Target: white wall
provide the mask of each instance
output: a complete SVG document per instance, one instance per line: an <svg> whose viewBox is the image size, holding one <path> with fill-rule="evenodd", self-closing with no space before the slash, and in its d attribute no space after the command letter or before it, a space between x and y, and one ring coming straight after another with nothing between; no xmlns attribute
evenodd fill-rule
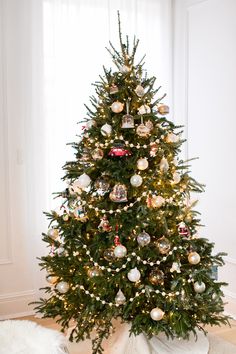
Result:
<svg viewBox="0 0 236 354"><path fill-rule="evenodd" d="M236 143L235 135L236 127L235 111L236 93L235 87L236 77L236 0L176 0L174 10L174 103L175 121L185 124L185 133L188 140L185 153L189 157L199 157L200 159L192 163L193 176L206 185L206 193L200 197L200 202L199 206L202 213L202 223L207 226L200 233L214 242L216 251L224 251L229 254L225 259L226 265L220 272L220 279L229 283L225 291L226 296L229 303L225 309L236 317L236 285L235 281L236 263L235 219L236 215L235 201L236 197L235 177L236 171L235 161Z"/></svg>

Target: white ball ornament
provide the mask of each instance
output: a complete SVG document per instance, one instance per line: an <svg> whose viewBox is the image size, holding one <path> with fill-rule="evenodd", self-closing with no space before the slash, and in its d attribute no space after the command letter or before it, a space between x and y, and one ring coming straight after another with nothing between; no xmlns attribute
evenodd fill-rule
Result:
<svg viewBox="0 0 236 354"><path fill-rule="evenodd" d="M101 127L101 134L106 137L110 136L112 132L112 126L106 123Z"/></svg>
<svg viewBox="0 0 236 354"><path fill-rule="evenodd" d="M179 136L173 133L168 133L166 138L166 142L171 143L175 143L179 142Z"/></svg>
<svg viewBox="0 0 236 354"><path fill-rule="evenodd" d="M131 282L135 282L139 281L139 280L141 276L141 274L139 270L135 267L136 268L131 269L128 274L127 276L128 278Z"/></svg>
<svg viewBox="0 0 236 354"><path fill-rule="evenodd" d="M137 241L139 245L143 247L149 244L151 240L151 238L149 234L144 231L140 233L137 237Z"/></svg>
<svg viewBox="0 0 236 354"><path fill-rule="evenodd" d="M205 283L203 282L195 282L194 285L194 289L196 293L201 293L205 291L206 287Z"/></svg>
<svg viewBox="0 0 236 354"><path fill-rule="evenodd" d="M145 158L140 158L137 162L137 168L140 170L144 170L148 168L149 164L147 159Z"/></svg>
<svg viewBox="0 0 236 354"><path fill-rule="evenodd" d="M96 126L96 122L92 119L90 120L86 123L86 128L89 129L93 126Z"/></svg>
<svg viewBox="0 0 236 354"><path fill-rule="evenodd" d="M116 102L113 102L111 106L111 110L115 113L119 113L123 111L124 107L124 104L118 101L114 101Z"/></svg>
<svg viewBox="0 0 236 354"><path fill-rule="evenodd" d="M83 189L88 187L90 185L91 181L90 177L85 173L83 173L78 179L77 181L78 187Z"/></svg>
<svg viewBox="0 0 236 354"><path fill-rule="evenodd" d="M142 177L139 175L136 174L134 175L130 178L130 182L132 186L137 187L141 186L141 185L143 181Z"/></svg>
<svg viewBox="0 0 236 354"><path fill-rule="evenodd" d="M190 252L188 256L188 260L190 264L195 265L199 263L201 258L200 259L200 255L196 252Z"/></svg>
<svg viewBox="0 0 236 354"><path fill-rule="evenodd" d="M147 114L151 113L151 110L149 106L147 105L143 105L139 107L138 112L139 115Z"/></svg>
<svg viewBox="0 0 236 354"><path fill-rule="evenodd" d="M120 258L122 258L126 256L127 252L127 251L126 247L122 245L119 245L115 247L114 252L115 257Z"/></svg>
<svg viewBox="0 0 236 354"><path fill-rule="evenodd" d="M48 230L48 236L52 239L54 240L58 238L59 234L59 230L55 228L52 228Z"/></svg>
<svg viewBox="0 0 236 354"><path fill-rule="evenodd" d="M67 292L69 289L69 284L66 282L62 281L60 282L56 285L56 289L61 293L63 294Z"/></svg>
<svg viewBox="0 0 236 354"><path fill-rule="evenodd" d="M162 320L163 316L164 318L164 313L160 308L156 307L157 308L152 309L150 313L151 318L155 321L159 321Z"/></svg>

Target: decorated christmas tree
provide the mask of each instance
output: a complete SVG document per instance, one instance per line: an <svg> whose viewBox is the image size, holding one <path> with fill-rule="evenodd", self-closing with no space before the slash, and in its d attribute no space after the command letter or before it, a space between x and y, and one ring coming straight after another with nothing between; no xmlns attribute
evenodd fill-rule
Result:
<svg viewBox="0 0 236 354"><path fill-rule="evenodd" d="M71 334L71 340L79 341L90 336L94 329L98 334L93 340L93 354L102 352L102 340L108 337L112 330L112 320L118 318L131 324L131 332L135 334L145 333L149 338L163 331L167 337L179 337L188 339L190 333L200 329L204 331L204 324L218 325L227 323L228 318L223 315L222 284L213 277L212 268L223 265L222 253L213 256L213 244L196 234L200 225L199 213L194 210L195 203L191 203L191 193L203 192L203 187L190 176L188 163L178 157L182 143L181 128L166 118L170 108L163 102L164 96L158 98L159 88L154 88L156 78L147 76L143 68L144 60L134 63L138 42L135 38L131 49L128 38L123 42L119 23L120 53L111 44L108 50L116 67L115 71L104 69L104 73L95 84L96 96L90 97L90 107L86 106L87 110L86 126L79 140L73 143L76 159L64 164L66 189L58 194L60 204L58 209L46 214L50 220L49 230L42 237L50 248L49 255L41 257L41 265L47 272L48 285L45 289L47 296L39 301L36 309L46 317L56 317L63 329L68 328L72 319L76 325Z"/></svg>

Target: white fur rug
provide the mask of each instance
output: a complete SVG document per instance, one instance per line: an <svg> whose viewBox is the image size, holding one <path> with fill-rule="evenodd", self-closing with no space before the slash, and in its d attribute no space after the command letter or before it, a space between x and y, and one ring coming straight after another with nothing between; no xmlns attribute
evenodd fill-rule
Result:
<svg viewBox="0 0 236 354"><path fill-rule="evenodd" d="M35 323L30 321L20 320L9 320L5 321L0 321L0 354L63 354L67 353L66 348L66 340L64 336L59 332L49 329L40 326Z"/></svg>

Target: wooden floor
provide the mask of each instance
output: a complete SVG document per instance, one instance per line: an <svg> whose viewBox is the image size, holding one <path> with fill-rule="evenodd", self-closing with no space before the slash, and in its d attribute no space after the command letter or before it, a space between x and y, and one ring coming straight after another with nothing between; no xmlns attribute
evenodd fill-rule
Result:
<svg viewBox="0 0 236 354"><path fill-rule="evenodd" d="M236 321L232 320L231 323L231 327L227 326L217 327L219 326L213 327L206 327L207 331L215 336L220 338L235 345L236 345ZM45 319L37 318L33 316L29 316L27 317L23 317L19 319L24 320L30 320L35 322L45 327L60 330L60 326L52 319Z"/></svg>

